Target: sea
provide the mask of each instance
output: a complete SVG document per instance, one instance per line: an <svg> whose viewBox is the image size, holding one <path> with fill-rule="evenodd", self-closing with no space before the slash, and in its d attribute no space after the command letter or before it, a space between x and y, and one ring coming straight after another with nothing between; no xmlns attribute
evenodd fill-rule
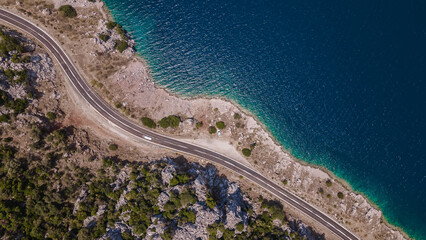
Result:
<svg viewBox="0 0 426 240"><path fill-rule="evenodd" d="M380 208L389 222L401 228L413 238L426 240L426 0L395 0L355 1L330 0L324 1L302 0L136 0L103 0L115 19L136 41L136 49L140 56L147 61L155 82L172 92L185 97L224 97L237 103L257 117L284 148L303 161L324 167L349 183L356 191L361 192Z"/></svg>

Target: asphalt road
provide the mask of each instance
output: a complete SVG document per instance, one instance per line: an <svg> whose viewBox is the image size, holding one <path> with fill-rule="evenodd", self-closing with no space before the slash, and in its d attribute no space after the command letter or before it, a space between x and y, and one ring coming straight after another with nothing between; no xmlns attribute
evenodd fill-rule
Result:
<svg viewBox="0 0 426 240"><path fill-rule="evenodd" d="M4 10L0 9L0 21L3 21L22 30L32 36L48 49L60 65L72 84L80 95L85 100L100 114L108 120L129 134L154 144L158 145L184 153L190 154L210 161L223 166L231 170L247 179L252 181L282 200L323 225L341 239L349 239L353 240L359 238L328 216L317 209L283 188L279 186L256 171L232 159L205 148L183 142L151 131L135 123L119 113L96 94L81 76L72 62L61 48L52 37L35 25L19 16L13 14Z"/></svg>

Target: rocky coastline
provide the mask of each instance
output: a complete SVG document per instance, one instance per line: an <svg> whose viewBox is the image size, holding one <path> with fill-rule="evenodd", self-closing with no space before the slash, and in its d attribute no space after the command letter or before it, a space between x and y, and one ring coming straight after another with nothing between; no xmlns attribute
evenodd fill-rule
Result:
<svg viewBox="0 0 426 240"><path fill-rule="evenodd" d="M115 47L122 37L115 29L108 29L107 24L112 21L101 1L92 2L81 0L56 0L51 3L54 7L50 8L49 4L38 6L26 6L27 12L34 8L30 17L18 9L27 3L16 4L11 3L9 8L37 21L54 35L66 36L61 40L69 53L73 53L81 69L90 69L85 74L97 91L125 114L139 122L142 117L147 117L157 122L168 116L178 116L180 120L179 127L155 128L160 132L178 137L185 141L194 142L219 152L224 153L256 169L295 193L300 197L332 216L363 239L408 239L405 234L387 223L381 211L372 205L363 195L353 192L350 186L323 169L308 165L294 158L280 146L256 118L231 102L221 99L187 99L181 98L156 85L152 80L147 64L137 56L132 48L135 43L127 37L126 42L129 47L121 52ZM55 23L57 7L68 3L75 7L79 13L78 17L82 28L86 24L92 28L65 30L53 29L49 23ZM227 127L220 129L220 133L210 134L208 131L211 126L215 127L218 122L224 122ZM43 25L38 16L48 16L51 20ZM86 47L79 49L73 44L78 40ZM242 154L242 149L251 149L248 157ZM105 62L111 63L112 68L102 69ZM105 41L101 38L102 34L110 37ZM84 36L78 36L79 31L84 32ZM90 16L91 22L86 21Z"/></svg>

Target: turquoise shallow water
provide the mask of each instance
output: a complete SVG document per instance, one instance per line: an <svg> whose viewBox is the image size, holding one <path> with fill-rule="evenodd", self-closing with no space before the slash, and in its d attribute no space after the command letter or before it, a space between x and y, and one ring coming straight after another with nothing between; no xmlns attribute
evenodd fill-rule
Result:
<svg viewBox="0 0 426 240"><path fill-rule="evenodd" d="M354 189L365 194L382 209L387 219L418 239L426 239L426 145L425 141L426 131L426 1L406 1L332 1L318 3L314 1L204 1L200 2L171 0L150 1L146 0L104 0L115 19L128 30L137 42L137 51L148 62L156 82L181 95L188 96L221 96L234 100L257 116L280 143L295 156L308 162L324 166L351 184Z"/></svg>

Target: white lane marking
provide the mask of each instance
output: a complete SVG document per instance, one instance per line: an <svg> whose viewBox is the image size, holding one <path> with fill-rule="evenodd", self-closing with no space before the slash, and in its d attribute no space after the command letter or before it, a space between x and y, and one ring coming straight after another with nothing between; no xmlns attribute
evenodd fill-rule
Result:
<svg viewBox="0 0 426 240"><path fill-rule="evenodd" d="M92 98L91 94L86 91L85 87L81 85L81 83L78 78L82 79L81 75L79 73L73 63L65 53L56 41L47 34L44 30L25 20L24 21L32 25L36 28L40 30L47 35L50 39L46 39L43 35L34 32L50 44L54 49L65 64L71 63L71 66L75 69L69 69L69 71L74 77L77 81L78 84L87 95L99 108L103 110L106 114L122 124L140 133L142 133L137 129L135 129L113 116L108 112L96 101ZM303 200L293 194L289 193L284 194L281 190L277 190L275 187L265 183L263 180L258 178L258 177L251 174L242 168L235 166L240 170L245 172L249 175L256 179L280 192L284 195L288 195L297 199L300 201L304 202ZM294 203L290 204L293 205L297 204L299 207L312 212L311 210L306 208L307 207L302 206L294 200L289 197ZM345 236L348 237L345 233L342 232L338 229L331 225L334 229L341 233ZM88 89L92 92L90 87L88 87L87 83L83 80L84 84ZM322 217L314 213L313 214L324 221L328 224ZM332 220L335 223L347 231L344 227L339 224L339 223ZM65 71L64 67L60 64L66 75L69 75L67 71ZM224 160L215 156L209 155L210 156L220 160ZM21 19L23 19L13 13L9 13ZM78 89L75 85L71 79L71 82L78 91ZM62 55L64 55L68 61L68 63L65 60ZM100 115L104 115L99 112L95 107L95 109ZM282 198L270 191L274 195L282 199ZM2 14L6 19L11 17L6 16ZM59 61L55 54L53 54L55 58ZM324 215L320 210L316 209L316 210ZM104 104L99 98L97 99L103 104ZM74 70L78 75L78 77L75 75ZM56 44L51 44L51 40ZM200 151L194 150L201 153L204 153ZM58 51L57 46L60 50L62 51ZM29 32L21 28L23 30L29 33ZM12 21L16 21L13 18ZM36 36L30 33L30 35ZM228 163L229 165L229 161L225 161ZM172 145L173 143L168 142Z"/></svg>
<svg viewBox="0 0 426 240"><path fill-rule="evenodd" d="M207 154L204 152L200 151L196 149L193 150L195 151L203 154Z"/></svg>
<svg viewBox="0 0 426 240"><path fill-rule="evenodd" d="M187 147L179 144L174 144L176 145L183 148L187 149Z"/></svg>
<svg viewBox="0 0 426 240"><path fill-rule="evenodd" d="M165 140L163 142L173 145L175 145L175 144L169 141Z"/></svg>

